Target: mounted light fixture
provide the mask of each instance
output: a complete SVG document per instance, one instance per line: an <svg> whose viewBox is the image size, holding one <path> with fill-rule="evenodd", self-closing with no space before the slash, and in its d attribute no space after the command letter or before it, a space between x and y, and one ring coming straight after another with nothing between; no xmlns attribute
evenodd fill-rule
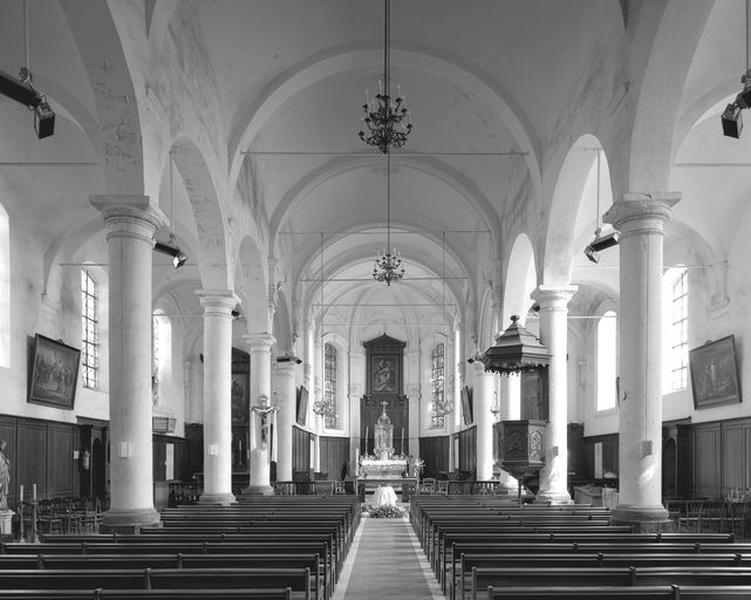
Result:
<svg viewBox="0 0 751 600"><path fill-rule="evenodd" d="M168 243L164 243L156 241L154 247L155 251L171 256L173 266L176 270L181 267L187 262L188 258L180 249L176 243L176 238L174 231L170 231ZM169 175L169 189L170 211L170 227L173 227L174 221L173 183L173 161L171 151L169 157L170 162Z"/></svg>
<svg viewBox="0 0 751 600"><path fill-rule="evenodd" d="M23 4L24 29L25 66L21 67L18 79L0 70L0 94L26 106L30 110L34 112L34 128L38 138L42 139L54 135L55 113L51 108L45 95L39 93L32 85L32 75L29 64L28 15L26 0Z"/></svg>
<svg viewBox="0 0 751 600"><path fill-rule="evenodd" d="M403 146L413 127L409 111L406 107L406 97L402 94L401 86L396 85L396 95L393 94L390 76L390 0L384 0L385 10L384 43L384 65L383 78L378 80L378 91L372 101L370 95L366 89L366 102L363 106L364 115L361 119L362 127L358 134L361 140L369 145L377 147L382 153L387 153L394 149L398 149Z"/></svg>
<svg viewBox="0 0 751 600"><path fill-rule="evenodd" d="M376 259L372 275L375 280L381 282L385 281L389 287L393 281L401 280L405 273L401 257L395 248L391 248L390 239L390 210L391 202L390 195L391 184L390 180L391 168L391 155L387 152L387 243L385 251L380 255Z"/></svg>
<svg viewBox="0 0 751 600"><path fill-rule="evenodd" d="M175 242L175 237L173 233L170 234L168 243L155 242L154 249L156 251L168 255L172 257L172 263L174 268L177 269L183 266L187 262L187 257L177 246Z"/></svg>
<svg viewBox="0 0 751 600"><path fill-rule="evenodd" d="M721 116L721 121L724 135L732 138L739 139L743 125L741 110L751 106L751 71L749 63L750 46L749 31L749 13L751 0L746 0L745 6L746 26L746 69L744 74L741 78L741 82L744 86L743 90L737 95L735 101L727 105Z"/></svg>
<svg viewBox="0 0 751 600"><path fill-rule="evenodd" d="M596 227L592 241L584 248L584 253L588 260L594 263L599 263L599 252L618 244L620 237L620 233L616 230L612 230L603 234L602 229L599 224L600 214L600 182L601 159L602 148L598 148L593 149L597 152L596 162L597 166L596 189Z"/></svg>

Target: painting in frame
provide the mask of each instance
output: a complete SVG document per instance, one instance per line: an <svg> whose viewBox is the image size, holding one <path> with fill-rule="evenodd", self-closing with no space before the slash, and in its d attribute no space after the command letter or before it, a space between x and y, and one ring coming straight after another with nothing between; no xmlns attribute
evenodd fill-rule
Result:
<svg viewBox="0 0 751 600"><path fill-rule="evenodd" d="M735 352L734 335L726 337L710 342L689 351L689 363L691 382L695 408L698 409L741 402L741 398Z"/></svg>
<svg viewBox="0 0 751 600"><path fill-rule="evenodd" d="M37 333L35 339L28 402L47 405L65 409L73 409L79 369L80 350Z"/></svg>

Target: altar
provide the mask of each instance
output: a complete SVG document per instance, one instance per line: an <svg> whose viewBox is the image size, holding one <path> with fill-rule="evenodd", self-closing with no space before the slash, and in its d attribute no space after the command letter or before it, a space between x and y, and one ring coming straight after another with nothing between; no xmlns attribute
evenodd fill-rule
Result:
<svg viewBox="0 0 751 600"><path fill-rule="evenodd" d="M389 479L400 480L406 473L408 466L406 458L394 456L393 458L383 460L372 458L363 458L360 462L360 477L367 479L374 479L387 480Z"/></svg>

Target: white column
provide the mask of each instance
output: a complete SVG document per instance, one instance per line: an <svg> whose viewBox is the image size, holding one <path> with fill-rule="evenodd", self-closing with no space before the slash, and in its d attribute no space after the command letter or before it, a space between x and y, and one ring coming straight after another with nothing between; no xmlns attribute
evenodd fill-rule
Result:
<svg viewBox="0 0 751 600"><path fill-rule="evenodd" d="M295 363L289 361L276 364L276 378L278 391L277 441L278 445L277 458L277 481L292 481L292 428L295 421L296 396L295 373Z"/></svg>
<svg viewBox="0 0 751 600"><path fill-rule="evenodd" d="M619 373L619 504L613 512L613 519L634 524L641 530L666 528L668 514L662 505L661 491L662 417L662 286L664 224L669 218L672 208L680 199L680 193L667 192L656 194L626 194L605 213L603 221L611 223L620 231L620 284Z"/></svg>
<svg viewBox="0 0 751 600"><path fill-rule="evenodd" d="M498 376L492 373L486 373L481 363L475 361L473 365L474 371L474 420L476 424L476 451L477 471L476 476L477 480L488 481L492 479L494 462L493 449L493 427L494 417L490 410L493 398L493 393L495 389L495 381Z"/></svg>
<svg viewBox="0 0 751 600"><path fill-rule="evenodd" d="M568 490L567 472L568 467L567 424L567 306L577 288L573 286L540 286L531 295L540 305L540 341L551 351L551 361L548 370L548 416L549 420L545 433L545 465L539 474L540 486L536 502L568 503L572 502Z"/></svg>
<svg viewBox="0 0 751 600"><path fill-rule="evenodd" d="M268 444L261 443L260 426L260 420L254 412L253 407L262 407L259 397L264 396L270 400L271 396L271 349L276 340L269 334L265 332L244 336L249 345L250 361L250 438L249 442L250 452L250 480L249 487L242 493L252 495L273 495L273 489L270 484L270 469Z"/></svg>
<svg viewBox="0 0 751 600"><path fill-rule="evenodd" d="M499 421L512 420L519 420L520 416L520 378L518 374L508 374L500 376L499 385L499 403L501 411L498 419ZM516 494L518 491L518 481L506 471L501 469L499 474L500 486L510 494Z"/></svg>
<svg viewBox="0 0 751 600"><path fill-rule="evenodd" d="M151 389L152 271L153 234L162 222L162 214L150 206L148 196L91 196L91 203L100 210L108 229L109 295L109 339L110 469L110 509L103 515L102 528L111 531L130 531L157 525L160 519L153 502L152 396Z"/></svg>
<svg viewBox="0 0 751 600"><path fill-rule="evenodd" d="M231 290L198 290L197 294L204 310L203 321L204 371L203 404L204 440L203 468L204 474L204 490L199 503L206 503L228 505L236 501L232 491L231 368L232 340L232 311L239 300Z"/></svg>

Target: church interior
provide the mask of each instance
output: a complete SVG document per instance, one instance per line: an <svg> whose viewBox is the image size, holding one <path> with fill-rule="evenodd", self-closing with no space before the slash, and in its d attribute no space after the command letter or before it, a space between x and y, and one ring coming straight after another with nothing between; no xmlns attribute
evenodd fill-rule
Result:
<svg viewBox="0 0 751 600"><path fill-rule="evenodd" d="M742 132L744 111L751 106L751 0L6 0L0 4L0 388L0 587L12 598L133 598L170 598L367 598L386 593L403 598L530 598L635 597L629 587L645 588L640 597L751 598L751 422L751 354L748 358L751 206L751 132ZM379 575L394 568L406 575L384 583Z"/></svg>

